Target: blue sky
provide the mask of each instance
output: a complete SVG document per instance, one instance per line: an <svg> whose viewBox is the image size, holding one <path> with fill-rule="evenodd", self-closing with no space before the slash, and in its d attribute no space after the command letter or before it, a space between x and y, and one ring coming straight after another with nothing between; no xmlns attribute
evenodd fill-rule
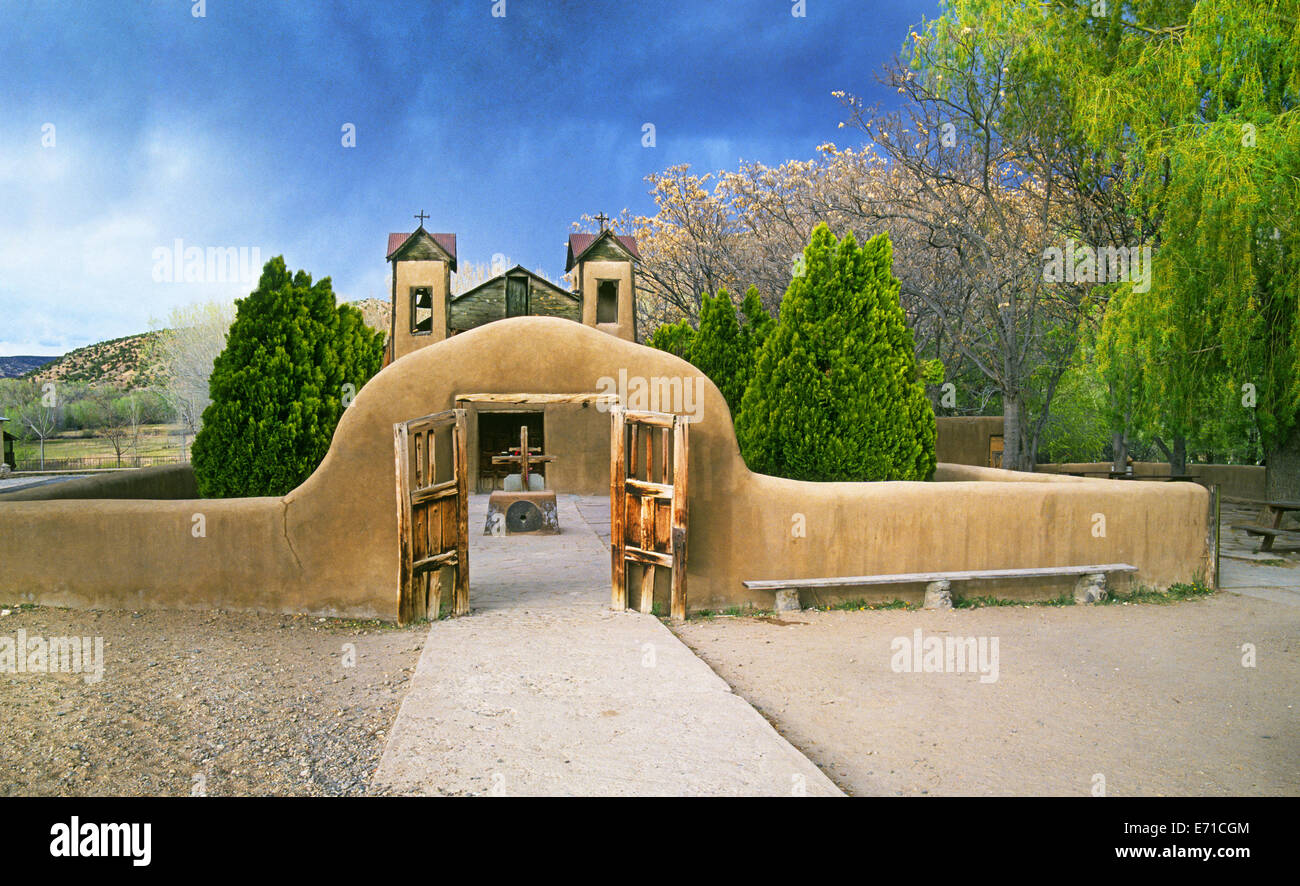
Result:
<svg viewBox="0 0 1300 886"><path fill-rule="evenodd" d="M413 229L415 211L428 212L427 228L458 233L460 261L487 264L496 252L559 279L570 225L584 213L651 210L644 176L684 161L700 171L733 168L740 159L774 163L812 156L818 143L845 140L832 90L844 89L890 105L875 76L902 44L910 25L938 14L938 0L805 0L806 17L792 16L793 0L505 0L505 17L493 17L494 0L431 0L382 3L206 0L199 18L193 0L56 3L0 1L0 355L61 353L84 344L146 330L176 305L244 296L251 283L155 282L155 249L184 246L258 248L263 260L282 253L291 267L330 277L341 300L386 296L385 234ZM643 124L655 124L656 147L642 147ZM343 147L343 126L354 124L356 147Z"/></svg>

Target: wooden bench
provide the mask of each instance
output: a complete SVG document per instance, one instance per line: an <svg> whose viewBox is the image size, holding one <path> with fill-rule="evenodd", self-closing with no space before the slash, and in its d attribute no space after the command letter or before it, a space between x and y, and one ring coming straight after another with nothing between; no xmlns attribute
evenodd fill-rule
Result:
<svg viewBox="0 0 1300 886"><path fill-rule="evenodd" d="M1258 519L1262 522L1255 524L1233 524L1230 528L1246 531L1249 535L1261 537L1261 541L1256 553L1271 551L1276 538L1285 533L1296 533L1300 531L1281 528L1282 520L1286 514L1300 512L1300 502L1294 501L1267 500L1263 501L1253 500L1244 500L1250 504L1256 504L1262 506Z"/></svg>
<svg viewBox="0 0 1300 886"><path fill-rule="evenodd" d="M1233 524L1230 528L1246 531L1249 535L1261 537L1261 541L1256 551L1257 553L1271 551L1276 538L1285 534L1299 534L1300 530L1293 530L1250 524Z"/></svg>
<svg viewBox="0 0 1300 886"><path fill-rule="evenodd" d="M1030 578L1079 577L1074 591L1075 601L1079 603L1098 602L1106 597L1106 576L1113 573L1132 573L1138 571L1134 565L1119 563L1075 566L892 574L802 579L772 580L749 580L741 582L747 589L772 591L776 593L775 605L776 611L796 611L800 610L799 591L803 589L822 589L895 584L926 584L925 609L951 609L951 583L958 581Z"/></svg>

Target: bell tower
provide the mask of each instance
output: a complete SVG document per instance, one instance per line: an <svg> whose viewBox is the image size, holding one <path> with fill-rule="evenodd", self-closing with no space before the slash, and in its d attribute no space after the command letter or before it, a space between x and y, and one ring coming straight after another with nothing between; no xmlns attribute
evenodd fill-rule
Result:
<svg viewBox="0 0 1300 886"><path fill-rule="evenodd" d="M635 263L640 260L635 238L616 235L613 231L603 227L598 234L570 234L565 272L575 270L575 287L582 300L582 323L629 341L636 341L635 314ZM603 225L607 219L603 215L597 217Z"/></svg>
<svg viewBox="0 0 1300 886"><path fill-rule="evenodd" d="M416 216L421 225L412 233L389 233L387 259L392 266L390 349L391 360L396 360L420 348L445 339L448 333L450 275L456 268L456 235L444 233L431 234L424 229L423 222L428 216L422 212Z"/></svg>

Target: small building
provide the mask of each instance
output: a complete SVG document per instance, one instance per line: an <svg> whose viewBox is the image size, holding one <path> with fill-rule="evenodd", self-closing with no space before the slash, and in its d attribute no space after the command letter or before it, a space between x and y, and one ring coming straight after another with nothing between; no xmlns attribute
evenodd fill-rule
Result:
<svg viewBox="0 0 1300 886"><path fill-rule="evenodd" d="M14 453L14 446L16 438L4 430L4 425L10 419L0 414L0 463L6 464L12 469L16 470L16 461Z"/></svg>

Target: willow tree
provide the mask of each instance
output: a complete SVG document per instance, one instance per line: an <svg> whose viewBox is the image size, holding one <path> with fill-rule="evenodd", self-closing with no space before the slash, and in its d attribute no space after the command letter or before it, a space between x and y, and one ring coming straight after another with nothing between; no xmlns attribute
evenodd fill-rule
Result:
<svg viewBox="0 0 1300 886"><path fill-rule="evenodd" d="M1058 0L1027 8L1009 0L951 0L943 17L952 28L1012 27L1032 37L1012 68L1029 82L1067 85L1065 111L1072 130L1123 172L1120 183L1129 200L1131 215L1155 223L1156 268L1150 292L1122 307L1151 358L1141 366L1149 405L1172 415L1171 434L1196 423L1198 403L1223 407L1224 378L1235 388L1230 410L1250 410L1265 453L1270 497L1300 498L1300 237L1295 208L1300 202L1300 13L1294 0ZM1234 425L1240 416L1214 415L1209 417Z"/></svg>
<svg viewBox="0 0 1300 886"><path fill-rule="evenodd" d="M1131 188L1144 207L1160 218L1160 254L1152 298L1134 306L1149 315L1142 327L1150 337L1167 336L1170 325L1186 331L1180 349L1145 368L1172 390L1194 398L1225 376L1240 390L1239 409L1252 409L1264 448L1270 497L1300 498L1300 231L1295 212L1300 200L1300 23L1295 0L1200 0L1187 11L1185 20L1143 30L1117 23L1134 61L1081 86L1082 130L1099 145L1128 157ZM1168 3L1135 2L1127 12L1140 23L1147 12L1164 14Z"/></svg>

